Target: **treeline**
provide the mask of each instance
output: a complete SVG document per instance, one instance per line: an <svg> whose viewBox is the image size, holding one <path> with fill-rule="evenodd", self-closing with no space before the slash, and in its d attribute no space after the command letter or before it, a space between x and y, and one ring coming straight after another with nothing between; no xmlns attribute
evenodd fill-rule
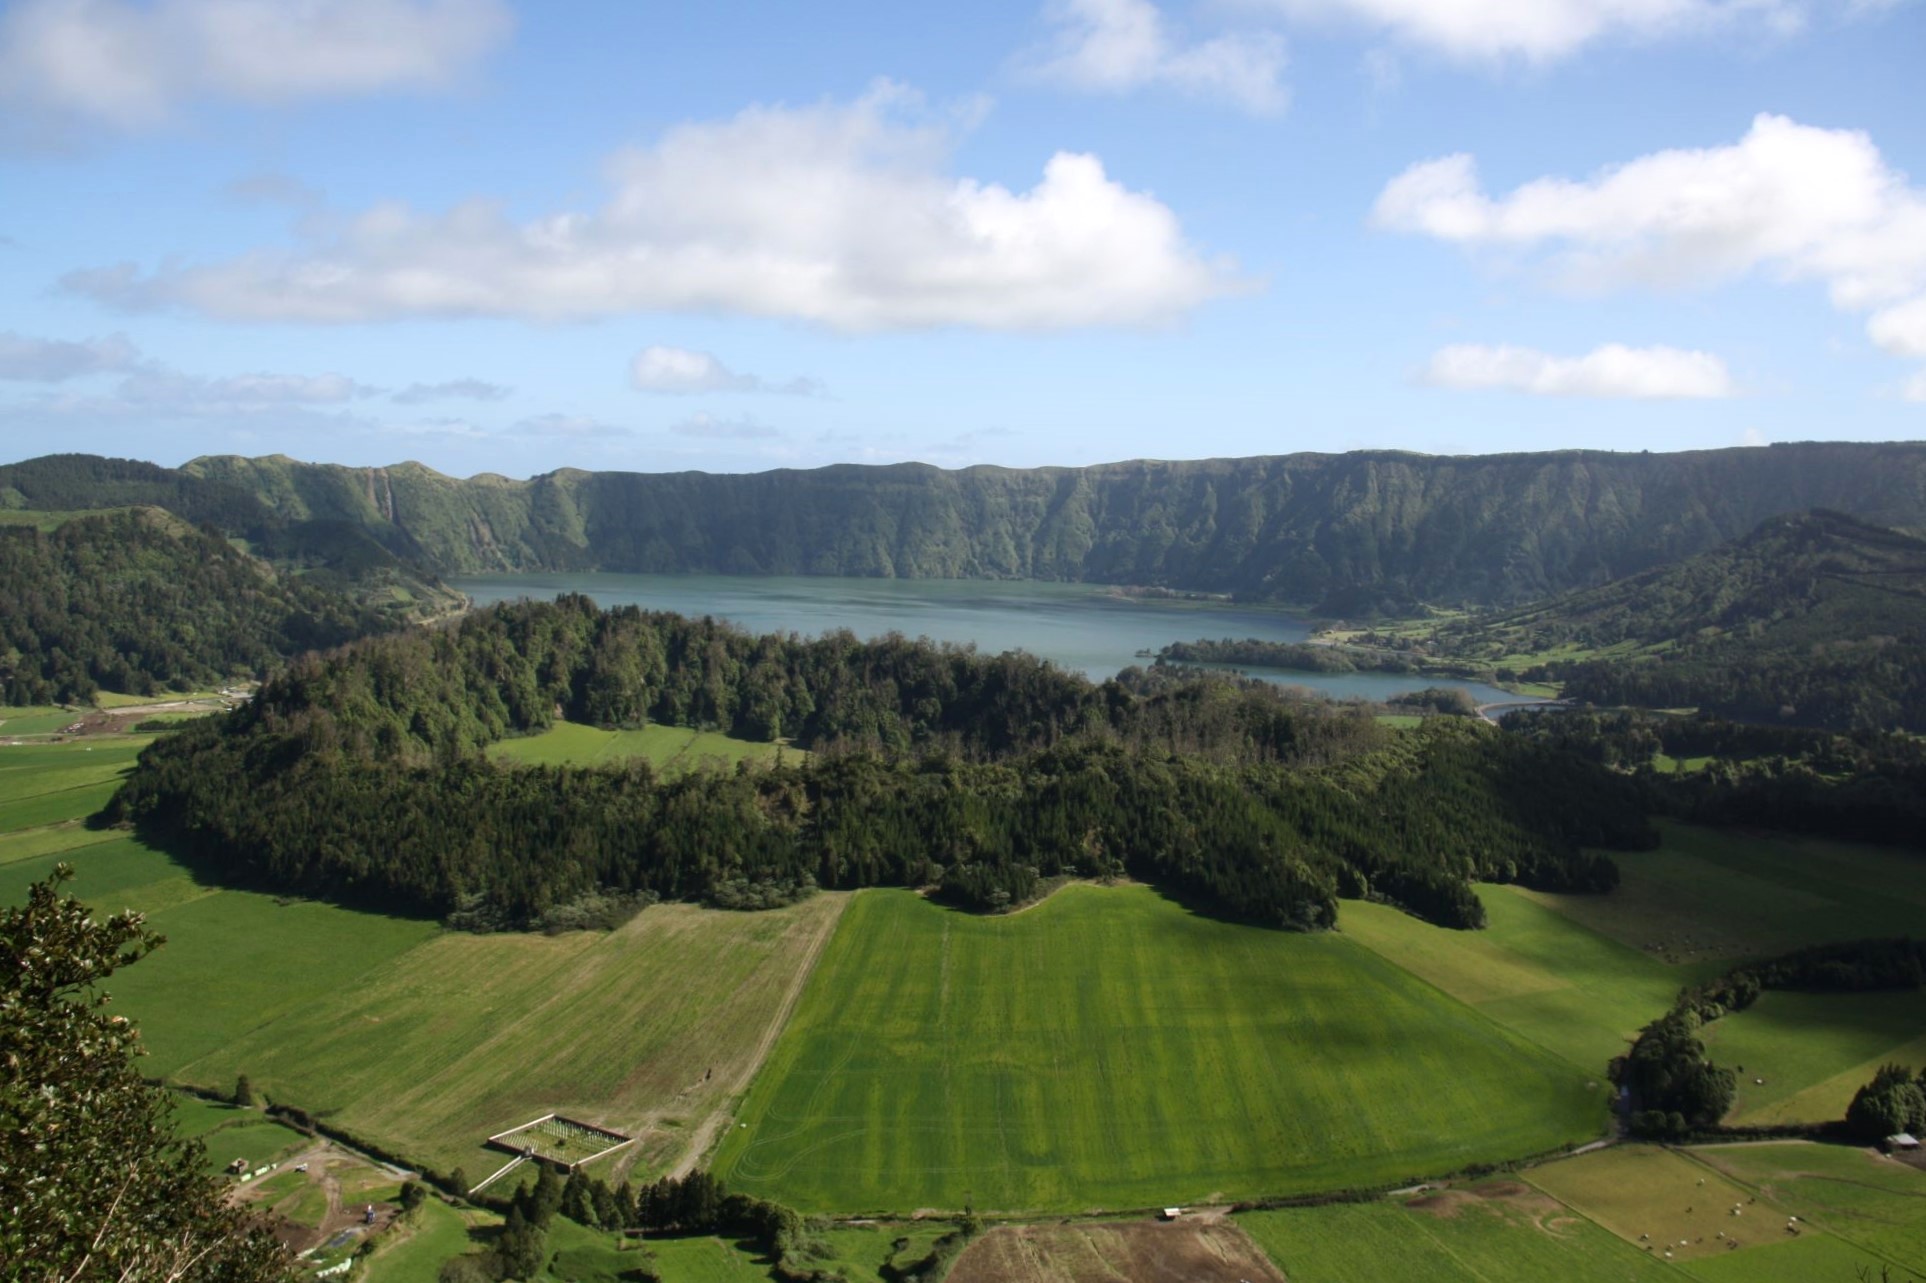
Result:
<svg viewBox="0 0 1926 1283"><path fill-rule="evenodd" d="M1926 942L1902 938L1861 941L1812 947L1765 962L1742 966L1706 982L1682 990L1669 1012L1644 1028L1627 1054L1611 1063L1611 1080L1629 1093L1628 1123L1637 1135L1673 1139L1716 1127L1731 1105L1737 1083L1734 1071L1711 1063L1699 1034L1705 1024L1748 1008L1766 991L1853 992L1918 989L1926 979Z"/></svg>
<svg viewBox="0 0 1926 1283"><path fill-rule="evenodd" d="M1581 846L1632 847L1655 842L1630 781L1565 753L1464 723L1393 733L1362 714L1293 702L1268 684L1134 672L1098 685L1034 660L902 642L752 638L719 624L565 601L500 607L435 633L379 638L293 665L232 716L190 726L149 747L112 808L225 879L443 919L485 910L493 923L536 926L588 897L701 897L753 906L823 887L932 886L961 906L989 910L1024 901L1048 878L1126 874L1154 882L1225 915L1299 929L1330 925L1339 895L1378 895L1449 926L1482 924L1472 878L1576 890L1609 889L1617 868ZM495 766L477 751L499 735L544 724L556 708L642 718L663 707L729 717L750 706L792 709L815 751L807 763L659 776L641 761L606 769Z"/></svg>
<svg viewBox="0 0 1926 1283"><path fill-rule="evenodd" d="M1158 662L1239 665L1328 674L1343 674L1363 671L1405 674L1420 671L1417 665L1395 653L1354 650L1323 644L1223 638L1171 643L1157 653Z"/></svg>
<svg viewBox="0 0 1926 1283"><path fill-rule="evenodd" d="M90 701L102 690L141 695L204 688L237 677L252 677L289 656L394 626L392 616L305 576L278 573L208 529L196 529L156 509L139 509L75 519L46 534L31 527L0 527L0 663L0 703L17 705Z"/></svg>
<svg viewBox="0 0 1926 1283"><path fill-rule="evenodd" d="M1926 742L1907 734L1862 731L1847 733L1731 722L1714 716L1676 717L1630 711L1524 710L1505 718L1506 731L1554 749L1635 774L1647 810L1699 823L1761 827L1892 845L1915 846L1926 831ZM1659 753L1675 759L1711 758L1694 771L1660 772L1653 765Z"/></svg>

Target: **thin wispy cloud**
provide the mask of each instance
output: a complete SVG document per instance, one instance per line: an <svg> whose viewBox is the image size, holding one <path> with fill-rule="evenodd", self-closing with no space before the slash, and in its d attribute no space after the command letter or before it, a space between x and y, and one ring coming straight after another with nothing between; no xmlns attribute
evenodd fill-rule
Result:
<svg viewBox="0 0 1926 1283"><path fill-rule="evenodd" d="M803 396L821 396L825 390L820 380L800 376L780 381L770 381L753 374L735 372L710 353L653 344L638 354L630 366L631 385L639 391L662 394L691 394L721 392L752 393Z"/></svg>
<svg viewBox="0 0 1926 1283"><path fill-rule="evenodd" d="M1149 0L1053 0L1044 13L1054 32L1050 42L1019 60L1024 72L1033 79L1083 92L1117 94L1155 88L1226 101L1255 114L1272 115L1284 111L1290 99L1282 79L1287 56L1283 39L1271 30L1240 31L1189 42L1174 33L1163 12Z"/></svg>
<svg viewBox="0 0 1926 1283"><path fill-rule="evenodd" d="M16 0L0 16L0 97L17 113L50 122L135 131L166 123L197 101L225 101L261 105L389 92L444 89L457 81L506 40L514 23L503 0L159 0L151 5L121 0Z"/></svg>
<svg viewBox="0 0 1926 1283"><path fill-rule="evenodd" d="M697 413L671 425L668 431L679 436L716 440L766 440L780 437L781 433L772 427L746 416L721 417L705 413Z"/></svg>
<svg viewBox="0 0 1926 1283"><path fill-rule="evenodd" d="M415 383L392 394L390 399L397 404L412 405L444 400L459 399L492 402L506 399L514 390L509 386L474 378L466 378L435 383Z"/></svg>
<svg viewBox="0 0 1926 1283"><path fill-rule="evenodd" d="M132 370L140 361L139 352L125 336L116 334L105 337L75 341L29 337L12 332L0 332L0 379L29 382L57 382L97 374Z"/></svg>
<svg viewBox="0 0 1926 1283"><path fill-rule="evenodd" d="M1246 7L1280 15L1307 26L1359 30L1463 62L1484 63L1511 61L1544 64L1569 58L1594 45L1613 41L1641 43L1735 35L1782 38L1804 30L1814 10L1849 14L1868 6L1797 0L1246 0Z"/></svg>
<svg viewBox="0 0 1926 1283"><path fill-rule="evenodd" d="M549 413L523 419L517 422L510 431L520 434L539 437L580 439L621 437L633 435L630 429L599 420L590 416Z"/></svg>
<svg viewBox="0 0 1926 1283"><path fill-rule="evenodd" d="M1628 399L1718 399L1733 396L1736 390L1724 362L1712 354L1660 346L1636 348L1610 343L1578 357L1563 357L1524 347L1463 344L1446 347L1435 354L1419 378L1431 386L1461 389L1499 389L1546 396Z"/></svg>

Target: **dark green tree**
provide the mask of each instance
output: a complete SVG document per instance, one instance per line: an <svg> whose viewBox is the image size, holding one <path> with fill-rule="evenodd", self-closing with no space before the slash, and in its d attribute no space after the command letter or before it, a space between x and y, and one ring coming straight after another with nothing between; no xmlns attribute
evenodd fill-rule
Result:
<svg viewBox="0 0 1926 1283"><path fill-rule="evenodd" d="M1858 1090L1847 1109L1846 1122L1857 1137L1870 1142L1903 1132L1926 1130L1926 1094L1908 1069L1896 1064L1888 1064L1881 1067L1870 1082Z"/></svg>
<svg viewBox="0 0 1926 1283"><path fill-rule="evenodd" d="M0 1123L0 1256L10 1280L166 1280L259 1283L292 1279L291 1260L272 1238L244 1227L238 1211L226 1204L222 1182L205 1173L203 1147L174 1136L167 1094L144 1081L135 1066L141 1051L138 1032L124 1017L109 1014L102 982L164 942L131 912L98 921L86 906L60 891L73 872L64 864L28 890L25 905L0 910Z"/></svg>
<svg viewBox="0 0 1926 1283"><path fill-rule="evenodd" d="M238 1107L251 1108L256 1105L256 1098L249 1079L247 1075L243 1074L238 1076L233 1095L234 1102Z"/></svg>

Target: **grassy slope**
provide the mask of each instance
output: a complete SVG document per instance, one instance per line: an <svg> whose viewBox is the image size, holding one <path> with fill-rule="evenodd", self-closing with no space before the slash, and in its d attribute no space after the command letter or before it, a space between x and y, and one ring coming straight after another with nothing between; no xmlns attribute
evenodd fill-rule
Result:
<svg viewBox="0 0 1926 1283"><path fill-rule="evenodd" d="M1597 1134L1603 1124L1603 1089L1344 937L1295 935L1227 924L1193 915L1144 888L1069 887L1033 910L1000 919L971 918L902 892L861 892L716 1162L731 1184L812 1209L1136 1207L1387 1181L1550 1148Z"/></svg>
<svg viewBox="0 0 1926 1283"><path fill-rule="evenodd" d="M826 894L787 909L752 916L671 904L653 907L614 933L577 932L559 936L442 934L364 974L357 982L223 1042L177 1071L186 1081L222 1083L245 1071L259 1090L303 1104L357 1135L376 1137L444 1170L460 1164L476 1180L501 1161L479 1147L484 1137L554 1110L628 1131L657 1127L640 1152L659 1161L678 1159L694 1130L748 1067L809 958L840 914L845 898Z"/></svg>
<svg viewBox="0 0 1926 1283"><path fill-rule="evenodd" d="M0 827L29 803L45 801L50 826L0 833L0 903L14 903L62 859L77 869L70 891L103 912L141 909L169 943L110 983L116 1009L140 1020L148 1073L225 1091L245 1072L263 1094L301 1106L426 1162L468 1165L473 1178L491 1161L476 1146L489 1133L559 1106L627 1125L659 1118L665 1125L640 1150L645 1163L656 1167L681 1157L700 1123L750 1071L805 962L832 928L844 901L828 894L787 910L754 915L657 905L615 934L471 936L442 932L435 925L203 885L167 856L124 834L90 831L74 821L104 800L146 739L102 739L94 743L0 748Z"/></svg>
<svg viewBox="0 0 1926 1283"><path fill-rule="evenodd" d="M530 765L578 765L605 764L641 756L659 767L682 769L708 762L730 767L740 760L769 763L784 755L792 759L806 755L802 750L736 739L719 733L655 724L636 730L611 731L569 722L558 722L539 734L503 741L491 746L488 754L495 760Z"/></svg>

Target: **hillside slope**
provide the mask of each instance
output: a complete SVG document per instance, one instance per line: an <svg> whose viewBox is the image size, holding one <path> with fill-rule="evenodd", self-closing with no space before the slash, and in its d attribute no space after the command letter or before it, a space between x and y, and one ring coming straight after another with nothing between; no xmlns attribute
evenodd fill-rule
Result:
<svg viewBox="0 0 1926 1283"><path fill-rule="evenodd" d="M144 508L76 518L47 533L26 526L0 529L0 705L89 700L100 689L139 694L190 689L257 673L278 659L388 627L388 617L310 579L282 574L220 538L156 508Z"/></svg>
<svg viewBox="0 0 1926 1283"><path fill-rule="evenodd" d="M1667 707L1693 705L1748 719L1785 720L1843 728L1926 727L1926 541L1829 511L1819 510L1769 519L1745 537L1709 552L1591 590L1562 594L1531 606L1439 627L1427 641L1434 653L1518 667L1523 677L1562 680L1567 697L1599 703Z"/></svg>
<svg viewBox="0 0 1926 1283"><path fill-rule="evenodd" d="M235 530L227 511L310 538L324 530L443 575L497 570L1028 578L1176 586L1321 607L1327 613L1354 614L1413 600L1504 604L1607 581L1716 547L1777 513L1825 506L1888 525L1926 529L1926 444L1811 443L1660 455L1580 452L1448 458L1377 451L1184 462L1141 461L1074 468L941 470L918 464L728 475L553 472L520 482L488 474L458 481L417 464L361 470L285 459L201 458L176 471L93 459L103 484L128 490L127 469L146 469L147 501ZM50 486L47 471L80 472L75 455L0 467L0 507L88 507L111 501L84 486Z"/></svg>

